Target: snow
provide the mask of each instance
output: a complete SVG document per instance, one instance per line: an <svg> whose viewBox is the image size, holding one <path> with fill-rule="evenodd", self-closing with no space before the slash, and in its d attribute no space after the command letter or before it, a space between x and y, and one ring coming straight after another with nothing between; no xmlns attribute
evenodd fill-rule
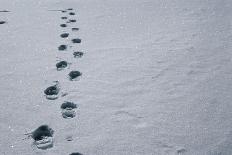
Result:
<svg viewBox="0 0 232 155"><path fill-rule="evenodd" d="M232 35L231 31L232 11L232 2L228 0L198 0L192 1L176 0L38 0L0 0L0 10L7 10L11 12L0 12L0 21L8 22L0 25L0 94L2 107L0 111L0 154L7 155L15 154L24 155L61 155L79 152L85 155L142 155L232 155L232 113L231 94L232 70L231 47ZM54 142L53 147L45 150L38 149L33 143L33 139L27 138L26 134L31 132L43 124L49 125L54 131ZM76 117L69 119L63 119L61 105L66 101L77 103ZM59 81L61 94L57 100L47 100L43 93L46 88L52 85L55 81ZM69 81L68 73L74 70L82 72L81 78L75 81ZM64 60L70 63L67 68L57 71L56 64L59 60ZM74 23L68 23L66 28L59 27L64 23L63 15L78 21ZM70 16L66 13L51 10L62 10L73 7L76 16ZM80 51L85 54L80 58L73 58L73 51ZM64 43L70 46L67 51L59 51L58 47ZM81 44L73 44L71 40L77 38L81 39ZM68 38L60 38L61 33L69 33ZM81 28L77 31L72 31L71 28Z"/></svg>

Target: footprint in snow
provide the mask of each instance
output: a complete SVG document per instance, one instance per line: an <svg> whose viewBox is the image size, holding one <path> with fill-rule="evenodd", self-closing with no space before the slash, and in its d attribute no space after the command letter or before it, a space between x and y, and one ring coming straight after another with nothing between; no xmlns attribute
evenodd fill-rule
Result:
<svg viewBox="0 0 232 155"><path fill-rule="evenodd" d="M77 52L73 52L74 59L75 58L81 58L82 57L84 53L79 51L75 51Z"/></svg>
<svg viewBox="0 0 232 155"><path fill-rule="evenodd" d="M78 80L77 79L83 74L81 72L77 71L72 71L68 74L70 81Z"/></svg>
<svg viewBox="0 0 232 155"><path fill-rule="evenodd" d="M66 10L70 10L68 11L73 10L73 8L69 8Z"/></svg>
<svg viewBox="0 0 232 155"><path fill-rule="evenodd" d="M68 63L65 61L61 61L57 63L56 66L56 67L58 71L62 70L68 66Z"/></svg>
<svg viewBox="0 0 232 155"><path fill-rule="evenodd" d="M61 17L61 19L69 19L66 17Z"/></svg>
<svg viewBox="0 0 232 155"><path fill-rule="evenodd" d="M74 153L69 154L72 155L84 155L78 152L76 152Z"/></svg>
<svg viewBox="0 0 232 155"><path fill-rule="evenodd" d="M75 15L75 13L74 12L70 12L69 15Z"/></svg>
<svg viewBox="0 0 232 155"><path fill-rule="evenodd" d="M67 38L69 35L69 33L64 33L59 36L62 38Z"/></svg>
<svg viewBox="0 0 232 155"><path fill-rule="evenodd" d="M60 45L58 48L59 51L62 51L67 50L67 45Z"/></svg>
<svg viewBox="0 0 232 155"><path fill-rule="evenodd" d="M81 43L81 39L77 38L73 39L72 38L72 43Z"/></svg>
<svg viewBox="0 0 232 155"><path fill-rule="evenodd" d="M58 98L59 92L60 91L59 82L57 81L55 81L55 85L50 86L44 90L44 94L45 94L47 99L52 100L54 100Z"/></svg>
<svg viewBox="0 0 232 155"><path fill-rule="evenodd" d="M62 117L68 119L68 118L72 118L76 116L76 111L74 110L78 107L77 106L75 103L71 102L65 102L61 105L62 113Z"/></svg>
<svg viewBox="0 0 232 155"><path fill-rule="evenodd" d="M80 29L78 28L72 28L72 31L78 31Z"/></svg>
<svg viewBox="0 0 232 155"><path fill-rule="evenodd" d="M7 22L5 21L0 21L0 24L5 24Z"/></svg>
<svg viewBox="0 0 232 155"><path fill-rule="evenodd" d="M60 24L60 27L67 27L67 25L65 24Z"/></svg>
<svg viewBox="0 0 232 155"><path fill-rule="evenodd" d="M41 149L45 150L50 148L53 147L54 140L53 139L54 130L47 125L42 125L40 126L32 132L28 134L25 135L27 135L33 139L34 140L33 144L39 149Z"/></svg>
<svg viewBox="0 0 232 155"><path fill-rule="evenodd" d="M73 23L77 21L75 19L71 19L66 23Z"/></svg>

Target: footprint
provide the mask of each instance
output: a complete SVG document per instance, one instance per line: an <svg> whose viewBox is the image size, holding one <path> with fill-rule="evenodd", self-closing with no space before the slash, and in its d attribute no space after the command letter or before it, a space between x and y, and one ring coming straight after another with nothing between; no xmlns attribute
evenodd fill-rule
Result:
<svg viewBox="0 0 232 155"><path fill-rule="evenodd" d="M76 111L74 110L78 107L77 106L75 103L71 102L65 102L61 105L62 113L62 117L64 118L68 118L66 119L71 118L72 118L76 116Z"/></svg>
<svg viewBox="0 0 232 155"><path fill-rule="evenodd" d="M41 126L37 128L37 129L32 132L30 136L34 139L34 143L33 144L39 149L44 149L42 150L47 149L53 147L53 138L54 130L47 125L41 125Z"/></svg>
<svg viewBox="0 0 232 155"><path fill-rule="evenodd" d="M60 27L67 27L67 25L65 24L60 24Z"/></svg>
<svg viewBox="0 0 232 155"><path fill-rule="evenodd" d="M72 71L68 74L69 76L69 78L71 81L75 80L82 75L82 73L78 71Z"/></svg>
<svg viewBox="0 0 232 155"><path fill-rule="evenodd" d="M0 24L5 24L7 22L5 21L0 21Z"/></svg>
<svg viewBox="0 0 232 155"><path fill-rule="evenodd" d="M67 50L67 45L60 45L58 48L59 51L62 51Z"/></svg>
<svg viewBox="0 0 232 155"><path fill-rule="evenodd" d="M81 43L81 39L77 38L76 39L72 39L72 42L75 43Z"/></svg>
<svg viewBox="0 0 232 155"><path fill-rule="evenodd" d="M79 51L75 51L77 52L73 52L74 59L75 58L81 58L82 57L84 53Z"/></svg>
<svg viewBox="0 0 232 155"><path fill-rule="evenodd" d="M84 155L78 152L76 152L74 153L69 154L72 155Z"/></svg>
<svg viewBox="0 0 232 155"><path fill-rule="evenodd" d="M57 63L56 66L56 67L58 71L62 70L68 66L68 63L65 61L61 61Z"/></svg>
<svg viewBox="0 0 232 155"><path fill-rule="evenodd" d="M70 12L69 15L75 15L75 13L74 12Z"/></svg>
<svg viewBox="0 0 232 155"><path fill-rule="evenodd" d="M71 19L66 23L72 23L77 21L75 19Z"/></svg>
<svg viewBox="0 0 232 155"><path fill-rule="evenodd" d="M78 31L80 29L78 28L72 28L72 31Z"/></svg>
<svg viewBox="0 0 232 155"><path fill-rule="evenodd" d="M73 8L69 8L66 10L73 10Z"/></svg>
<svg viewBox="0 0 232 155"><path fill-rule="evenodd" d="M5 10L1 10L0 12L9 12L11 11Z"/></svg>
<svg viewBox="0 0 232 155"><path fill-rule="evenodd" d="M66 17L61 17L61 19L69 19Z"/></svg>
<svg viewBox="0 0 232 155"><path fill-rule="evenodd" d="M60 11L63 13L64 13L68 12L65 10Z"/></svg>
<svg viewBox="0 0 232 155"><path fill-rule="evenodd" d="M52 86L50 86L44 90L44 94L45 94L47 99L52 100L54 100L58 98L58 95L60 90L59 86L59 82L57 81L55 81L56 84Z"/></svg>
<svg viewBox="0 0 232 155"><path fill-rule="evenodd" d="M67 38L69 35L69 33L64 33L59 36L62 38Z"/></svg>

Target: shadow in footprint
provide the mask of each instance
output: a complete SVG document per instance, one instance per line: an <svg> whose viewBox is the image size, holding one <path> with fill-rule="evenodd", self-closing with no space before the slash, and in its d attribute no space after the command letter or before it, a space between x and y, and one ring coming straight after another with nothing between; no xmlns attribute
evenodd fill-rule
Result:
<svg viewBox="0 0 232 155"><path fill-rule="evenodd" d="M72 39L72 43L81 43L81 39L77 38L76 39Z"/></svg>
<svg viewBox="0 0 232 155"><path fill-rule="evenodd" d="M0 12L9 12L11 11L5 10L1 10Z"/></svg>
<svg viewBox="0 0 232 155"><path fill-rule="evenodd" d="M5 24L7 22L5 21L0 21L0 24Z"/></svg>
<svg viewBox="0 0 232 155"><path fill-rule="evenodd" d="M62 70L68 66L68 63L65 61L61 61L57 63L56 66L56 67L58 71Z"/></svg>
<svg viewBox="0 0 232 155"><path fill-rule="evenodd" d="M34 145L37 146L38 149L47 149L53 147L53 138L54 130L47 125L41 125L41 126L34 130L30 135L34 140Z"/></svg>
<svg viewBox="0 0 232 155"><path fill-rule="evenodd" d="M44 90L44 94L45 94L47 99L52 100L54 100L58 98L58 95L60 90L59 86L59 82L57 81L55 81L55 85L51 86L50 86Z"/></svg>
<svg viewBox="0 0 232 155"><path fill-rule="evenodd" d="M77 106L75 103L71 102L65 102L61 105L62 113L62 117L68 119L68 118L72 118L76 116L76 111L74 110L78 107Z"/></svg>
<svg viewBox="0 0 232 155"><path fill-rule="evenodd" d="M73 23L77 21L75 19L71 19L66 23Z"/></svg>
<svg viewBox="0 0 232 155"><path fill-rule="evenodd" d="M69 33L64 33L59 36L62 38L67 38L69 35Z"/></svg>
<svg viewBox="0 0 232 155"><path fill-rule="evenodd" d="M68 74L69 76L69 78L71 81L75 80L79 80L77 79L83 74L81 72L77 71L72 71Z"/></svg>
<svg viewBox="0 0 232 155"><path fill-rule="evenodd" d="M59 51L62 51L67 50L67 45L60 45L58 48Z"/></svg>
<svg viewBox="0 0 232 155"><path fill-rule="evenodd" d="M60 24L60 27L67 27L67 24Z"/></svg>
<svg viewBox="0 0 232 155"><path fill-rule="evenodd" d="M75 58L81 58L82 57L84 53L79 51L75 51L77 52L73 52L74 59Z"/></svg>
<svg viewBox="0 0 232 155"><path fill-rule="evenodd" d="M72 155L84 155L78 152L76 152L74 153L69 154Z"/></svg>
<svg viewBox="0 0 232 155"><path fill-rule="evenodd" d="M72 28L72 31L78 31L80 29L78 28Z"/></svg>
<svg viewBox="0 0 232 155"><path fill-rule="evenodd" d="M68 12L65 10L60 11L63 13L64 13Z"/></svg>
<svg viewBox="0 0 232 155"><path fill-rule="evenodd" d="M75 13L74 12L70 12L69 15L75 15Z"/></svg>
<svg viewBox="0 0 232 155"><path fill-rule="evenodd" d="M61 17L61 19L69 19L66 17Z"/></svg>
<svg viewBox="0 0 232 155"><path fill-rule="evenodd" d="M68 11L73 10L73 8L69 8L66 10L70 10Z"/></svg>

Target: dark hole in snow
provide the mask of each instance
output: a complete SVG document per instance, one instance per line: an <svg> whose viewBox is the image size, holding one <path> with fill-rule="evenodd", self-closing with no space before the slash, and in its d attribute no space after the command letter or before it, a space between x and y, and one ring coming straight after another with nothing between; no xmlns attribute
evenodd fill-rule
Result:
<svg viewBox="0 0 232 155"><path fill-rule="evenodd" d="M74 109L78 107L77 106L75 103L71 102L65 102L61 105L61 109L68 109L66 108L70 109Z"/></svg>
<svg viewBox="0 0 232 155"><path fill-rule="evenodd" d="M78 31L80 29L78 28L72 28L72 31Z"/></svg>
<svg viewBox="0 0 232 155"><path fill-rule="evenodd" d="M59 51L63 51L67 49L67 45L60 45L58 48Z"/></svg>
<svg viewBox="0 0 232 155"><path fill-rule="evenodd" d="M75 43L81 43L81 39L77 38L76 39L72 39L72 42Z"/></svg>
<svg viewBox="0 0 232 155"><path fill-rule="evenodd" d="M75 13L74 12L70 12L69 15L75 15Z"/></svg>
<svg viewBox="0 0 232 155"><path fill-rule="evenodd" d="M52 130L48 125L41 125L41 126L36 129L36 130L32 132L32 138L36 141L41 140L45 137L52 137L54 132L53 128Z"/></svg>
<svg viewBox="0 0 232 155"><path fill-rule="evenodd" d="M79 51L75 51L77 52L73 52L73 56L76 58L78 58L82 57L84 53Z"/></svg>
<svg viewBox="0 0 232 155"><path fill-rule="evenodd" d="M76 22L76 20L74 19L70 19L69 22Z"/></svg>
<svg viewBox="0 0 232 155"><path fill-rule="evenodd" d="M55 86L51 86L45 89L44 92L46 95L57 95L59 92L59 87L58 89L57 85L53 85Z"/></svg>
<svg viewBox="0 0 232 155"><path fill-rule="evenodd" d="M3 21L0 21L0 24L5 24L7 22Z"/></svg>
<svg viewBox="0 0 232 155"><path fill-rule="evenodd" d="M59 36L62 38L67 38L69 35L69 33L64 33Z"/></svg>
<svg viewBox="0 0 232 155"><path fill-rule="evenodd" d="M66 68L68 64L66 61L61 61L56 64L57 70L60 70Z"/></svg>
<svg viewBox="0 0 232 155"><path fill-rule="evenodd" d="M66 10L73 10L73 8L69 8Z"/></svg>
<svg viewBox="0 0 232 155"><path fill-rule="evenodd" d="M67 25L66 24L62 24L59 26L63 27L67 27Z"/></svg>
<svg viewBox="0 0 232 155"><path fill-rule="evenodd" d="M69 154L71 155L83 155L83 154L76 152L74 153Z"/></svg>
<svg viewBox="0 0 232 155"><path fill-rule="evenodd" d="M67 19L67 17L61 17L61 19Z"/></svg>
<svg viewBox="0 0 232 155"><path fill-rule="evenodd" d="M72 80L82 75L82 73L78 71L72 71L68 74L70 79L71 80Z"/></svg>

